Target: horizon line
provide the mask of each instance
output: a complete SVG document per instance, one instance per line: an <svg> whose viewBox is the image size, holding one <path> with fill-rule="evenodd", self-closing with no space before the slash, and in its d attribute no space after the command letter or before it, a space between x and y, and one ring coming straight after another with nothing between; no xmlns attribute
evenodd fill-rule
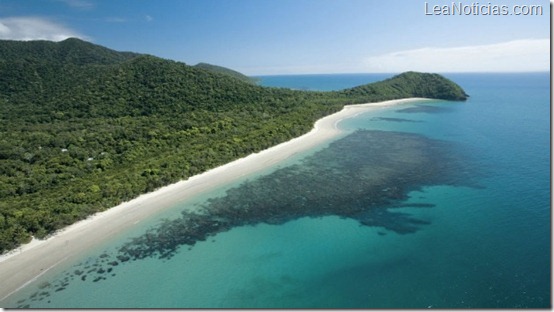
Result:
<svg viewBox="0 0 554 312"><path fill-rule="evenodd" d="M330 75L396 75L408 72L430 73L437 74L500 74L521 74L544 73L550 73L550 70L524 71L508 71L472 72L428 72L416 71L406 70L408 71L394 72L354 72L320 73L295 73L273 74L245 74L246 76L253 77L276 76L307 76Z"/></svg>

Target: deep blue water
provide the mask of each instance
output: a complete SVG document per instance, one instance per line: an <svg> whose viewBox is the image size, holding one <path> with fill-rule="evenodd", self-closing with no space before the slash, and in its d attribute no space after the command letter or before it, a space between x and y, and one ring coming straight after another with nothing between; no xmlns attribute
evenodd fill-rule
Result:
<svg viewBox="0 0 554 312"><path fill-rule="evenodd" d="M46 275L2 303L1 307L123 307L230 308L234 307L291 308L551 308L550 107L549 73L528 74L451 74L445 75L461 85L471 97L467 102L431 101L377 109L340 123L339 127L351 134L287 161L272 169L175 207L90 252L79 262ZM205 206L211 217L218 211L257 209L276 212L263 222L246 213L242 219L249 220L213 235L189 248L186 244L176 248L170 256L159 259L161 247L144 243L145 232L150 228L149 240L160 241L177 235L189 219L180 212L196 205ZM301 89L320 90L340 89L390 77L385 75L307 75L262 77L261 84ZM112 274L94 283L92 273L84 283L74 272L88 266L108 267L101 259L118 260ZM146 254L142 258L120 261L121 249L132 237L139 238L130 246ZM53 287L65 280L62 292ZM220 222L228 215L222 214L216 216Z"/></svg>
<svg viewBox="0 0 554 312"><path fill-rule="evenodd" d="M319 91L331 91L354 87L360 85L383 80L392 77L394 74L306 74L304 75L284 75L262 76L257 76L256 78L260 79L259 84L264 86L296 89L300 90Z"/></svg>

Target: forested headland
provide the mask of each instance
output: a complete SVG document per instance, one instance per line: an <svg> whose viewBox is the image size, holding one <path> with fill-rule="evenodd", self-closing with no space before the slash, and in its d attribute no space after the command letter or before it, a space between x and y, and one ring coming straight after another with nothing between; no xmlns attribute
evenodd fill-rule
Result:
<svg viewBox="0 0 554 312"><path fill-rule="evenodd" d="M34 237L43 238L68 225L142 194L189 177L309 132L317 119L340 110L347 104L363 103L410 97L421 97L451 100L465 100L467 96L461 87L440 75L410 72L379 82L334 92L314 92L264 87L212 65L193 66L148 55L115 51L77 39L68 39L62 42L34 41L0 41L0 253L12 249Z"/></svg>

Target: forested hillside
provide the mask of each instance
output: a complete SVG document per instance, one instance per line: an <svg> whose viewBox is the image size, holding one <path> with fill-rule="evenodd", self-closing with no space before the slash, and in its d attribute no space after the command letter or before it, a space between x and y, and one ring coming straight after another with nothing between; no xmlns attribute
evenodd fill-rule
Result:
<svg viewBox="0 0 554 312"><path fill-rule="evenodd" d="M0 40L0 252L11 249L35 237L42 238L63 227L144 193L199 173L298 136L310 130L317 119L339 110L346 104L377 101L414 96L464 101L466 95L460 87L438 75L414 73L405 73L382 82L336 92L311 92L261 87L229 75L147 55L115 51L76 39L69 39L58 43L42 41L22 42Z"/></svg>
<svg viewBox="0 0 554 312"><path fill-rule="evenodd" d="M251 77L249 77L239 72L223 67L215 65L204 63L199 63L194 66L194 67L199 68L213 72L218 73L225 74L243 81L249 83L255 83L259 80L258 79Z"/></svg>

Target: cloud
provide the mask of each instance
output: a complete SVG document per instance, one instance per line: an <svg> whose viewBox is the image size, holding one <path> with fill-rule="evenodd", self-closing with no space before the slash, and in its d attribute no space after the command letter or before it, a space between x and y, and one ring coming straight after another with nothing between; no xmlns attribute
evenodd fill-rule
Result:
<svg viewBox="0 0 554 312"><path fill-rule="evenodd" d="M56 0L56 1L65 3L67 5L74 8L83 9L90 9L94 8L95 4L89 1L85 0Z"/></svg>
<svg viewBox="0 0 554 312"><path fill-rule="evenodd" d="M536 71L548 71L550 67L550 39L526 39L486 45L440 48L432 47L395 52L366 58L363 62L364 69L369 72L401 72L410 70L432 72L513 72Z"/></svg>
<svg viewBox="0 0 554 312"><path fill-rule="evenodd" d="M75 37L83 39L87 39L86 37L62 25L43 18L35 17L11 17L9 18L0 18L0 39L9 40L21 40L25 41L32 40L40 40L61 41L71 37Z"/></svg>
<svg viewBox="0 0 554 312"><path fill-rule="evenodd" d="M151 22L153 19L154 18L149 15L145 15L145 19L147 22Z"/></svg>
<svg viewBox="0 0 554 312"><path fill-rule="evenodd" d="M126 18L116 17L109 17L104 19L106 20L104 21L111 23L124 23L128 21Z"/></svg>

